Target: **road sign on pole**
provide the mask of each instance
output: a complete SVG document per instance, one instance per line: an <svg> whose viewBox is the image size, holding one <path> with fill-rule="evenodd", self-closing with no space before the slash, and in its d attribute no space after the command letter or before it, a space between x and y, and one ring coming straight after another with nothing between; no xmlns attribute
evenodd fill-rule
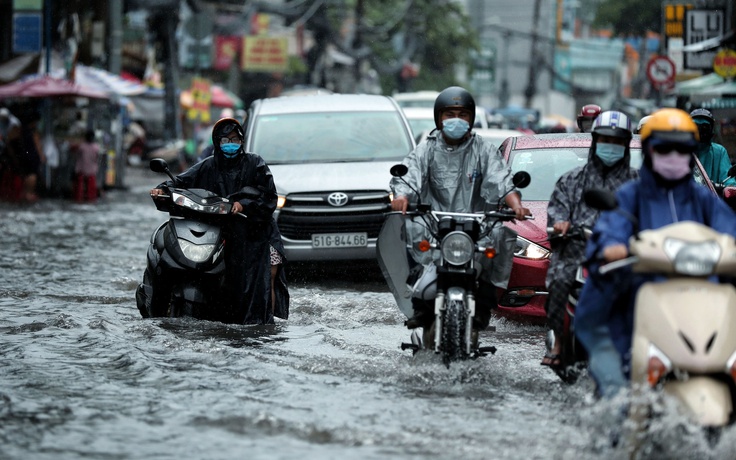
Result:
<svg viewBox="0 0 736 460"><path fill-rule="evenodd" d="M647 65L646 71L648 79L654 88L658 90L669 88L674 85L676 70L675 64L669 57L660 55L653 55L650 59Z"/></svg>

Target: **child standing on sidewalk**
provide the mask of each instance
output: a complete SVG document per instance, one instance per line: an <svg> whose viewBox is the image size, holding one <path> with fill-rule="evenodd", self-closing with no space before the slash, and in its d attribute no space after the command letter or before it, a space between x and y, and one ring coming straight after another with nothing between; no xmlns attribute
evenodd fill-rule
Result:
<svg viewBox="0 0 736 460"><path fill-rule="evenodd" d="M85 132L85 141L78 145L75 169L76 178L74 189L74 198L76 202L88 201L92 202L96 201L98 192L97 189L96 177L98 173L98 162L100 151L100 147L95 141L95 132L90 129Z"/></svg>

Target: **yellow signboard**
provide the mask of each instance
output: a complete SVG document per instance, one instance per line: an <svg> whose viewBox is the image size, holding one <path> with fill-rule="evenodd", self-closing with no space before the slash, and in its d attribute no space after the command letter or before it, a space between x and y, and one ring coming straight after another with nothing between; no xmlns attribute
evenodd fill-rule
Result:
<svg viewBox="0 0 736 460"><path fill-rule="evenodd" d="M192 82L192 86L190 91L192 100L191 106L187 111L187 115L190 120L198 120L204 123L209 123L210 119L211 87L209 80L201 78L194 78Z"/></svg>
<svg viewBox="0 0 736 460"><path fill-rule="evenodd" d="M716 55L714 59L713 68L715 73L724 78L728 79L736 77L736 51L728 49L721 49Z"/></svg>
<svg viewBox="0 0 736 460"><path fill-rule="evenodd" d="M678 37L684 37L684 31L685 11L690 9L694 6L690 4L668 4L663 5L664 13L664 35L669 38Z"/></svg>
<svg viewBox="0 0 736 460"><path fill-rule="evenodd" d="M243 71L250 72L283 72L287 70L288 66L288 60L287 37L247 36L243 38L242 67Z"/></svg>

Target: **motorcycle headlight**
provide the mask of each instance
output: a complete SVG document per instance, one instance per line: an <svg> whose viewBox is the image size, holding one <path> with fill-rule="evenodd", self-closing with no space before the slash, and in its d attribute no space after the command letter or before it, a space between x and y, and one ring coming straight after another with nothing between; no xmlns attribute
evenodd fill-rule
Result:
<svg viewBox="0 0 736 460"><path fill-rule="evenodd" d="M198 203L183 195L176 193L172 193L172 198L175 204L179 206L188 208L200 212L216 214L227 214L230 209L227 202L220 202L212 204Z"/></svg>
<svg viewBox="0 0 736 460"><path fill-rule="evenodd" d="M208 259L208 258L215 248L214 244L197 245L180 238L178 242L184 256L195 262L202 262Z"/></svg>
<svg viewBox="0 0 736 460"><path fill-rule="evenodd" d="M520 236L517 236L515 248L514 252L514 256L528 259L539 260L549 258L550 252L548 249L540 245Z"/></svg>
<svg viewBox="0 0 736 460"><path fill-rule="evenodd" d="M454 231L445 236L441 244L441 252L444 259L450 264L459 266L465 264L471 260L474 253L475 246L470 236L463 232L459 231Z"/></svg>
<svg viewBox="0 0 736 460"><path fill-rule="evenodd" d="M709 241L693 243L673 238L668 238L664 240L663 249L668 258L673 261L675 273L693 276L703 276L711 274L720 258L721 254L720 246L714 241Z"/></svg>

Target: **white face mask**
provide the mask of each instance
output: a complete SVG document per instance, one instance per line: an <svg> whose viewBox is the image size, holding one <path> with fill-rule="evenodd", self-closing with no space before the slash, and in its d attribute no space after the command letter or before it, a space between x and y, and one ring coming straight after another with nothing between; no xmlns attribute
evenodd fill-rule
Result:
<svg viewBox="0 0 736 460"><path fill-rule="evenodd" d="M652 152L652 170L667 180L677 180L681 179L691 172L690 161L691 163L691 154L681 154L675 150L669 153L663 154Z"/></svg>

